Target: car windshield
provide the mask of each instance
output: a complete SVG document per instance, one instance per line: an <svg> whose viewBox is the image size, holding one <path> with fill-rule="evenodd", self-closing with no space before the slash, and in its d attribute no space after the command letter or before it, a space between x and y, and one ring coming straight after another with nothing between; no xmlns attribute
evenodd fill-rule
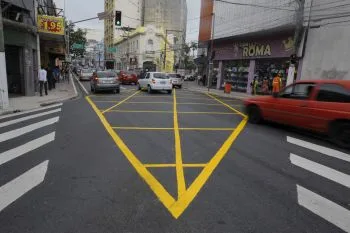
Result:
<svg viewBox="0 0 350 233"><path fill-rule="evenodd" d="M168 77L165 73L154 73L153 76L154 78L159 79L169 79L169 75Z"/></svg>
<svg viewBox="0 0 350 233"><path fill-rule="evenodd" d="M98 72L97 74L99 78L116 77L115 76L117 75L113 72Z"/></svg>
<svg viewBox="0 0 350 233"><path fill-rule="evenodd" d="M84 69L83 71L82 69L82 73L92 73L92 70L88 69Z"/></svg>

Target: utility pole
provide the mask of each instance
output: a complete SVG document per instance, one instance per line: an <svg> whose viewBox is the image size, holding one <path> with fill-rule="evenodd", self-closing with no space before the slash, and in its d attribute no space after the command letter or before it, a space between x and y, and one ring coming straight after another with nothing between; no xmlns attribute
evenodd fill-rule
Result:
<svg viewBox="0 0 350 233"><path fill-rule="evenodd" d="M208 93L210 91L210 87L211 77L213 74L214 63L213 63L215 51L214 53L214 46L215 28L215 0L213 0L213 6L212 19L211 36L211 42L210 49L211 53L210 58L208 53L209 68L209 72L207 80Z"/></svg>
<svg viewBox="0 0 350 233"><path fill-rule="evenodd" d="M1 3L0 5L0 68L1 66L0 73L0 109L5 109L9 107L8 90L7 76L6 65L5 51L4 42L3 23L2 22L2 12Z"/></svg>

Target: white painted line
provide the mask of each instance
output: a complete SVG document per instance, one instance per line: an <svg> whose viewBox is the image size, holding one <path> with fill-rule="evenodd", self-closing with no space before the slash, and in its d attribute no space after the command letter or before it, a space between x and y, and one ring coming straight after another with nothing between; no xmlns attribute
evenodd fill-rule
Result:
<svg viewBox="0 0 350 233"><path fill-rule="evenodd" d="M79 84L80 86L87 95L89 94L89 93L84 86L76 76L74 74L74 77Z"/></svg>
<svg viewBox="0 0 350 233"><path fill-rule="evenodd" d="M72 81L74 91L76 96L78 95L78 93L74 82L72 76L74 75L72 74L71 73L70 78L69 76L71 83Z"/></svg>
<svg viewBox="0 0 350 233"><path fill-rule="evenodd" d="M17 129L1 134L0 135L0 142L3 142L14 138L25 134L35 130L58 122L59 118L60 117L56 117L46 120L36 123L32 124L22 128Z"/></svg>
<svg viewBox="0 0 350 233"><path fill-rule="evenodd" d="M350 175L345 174L336 170L320 164L307 159L306 159L294 154L290 154L290 157L291 163L297 166L314 173L318 175L333 181L342 185L346 187L350 188Z"/></svg>
<svg viewBox="0 0 350 233"><path fill-rule="evenodd" d="M5 208L32 189L43 182L47 171L49 161L48 160L33 168L24 173L20 176L0 187L0 212Z"/></svg>
<svg viewBox="0 0 350 233"><path fill-rule="evenodd" d="M26 114L35 112L44 110L57 107L64 105L61 103L57 104L51 105L44 107L42 107L31 110L21 112L17 113L10 114L2 116L0 116L0 119L4 119L12 117Z"/></svg>
<svg viewBox="0 0 350 233"><path fill-rule="evenodd" d="M350 155L336 150L321 146L308 142L294 138L287 136L287 140L288 142L305 148L316 151L329 156L332 157L340 159L345 161L350 162Z"/></svg>
<svg viewBox="0 0 350 233"><path fill-rule="evenodd" d="M60 112L61 112L61 108L57 109L45 112L32 115L21 118L16 119L9 121L5 121L7 122L0 123L0 128L3 127L7 126L21 122L32 119L44 116L55 113Z"/></svg>
<svg viewBox="0 0 350 233"><path fill-rule="evenodd" d="M49 143L55 140L55 131L51 133L31 141L18 147L12 149L4 152L0 154L0 165L7 163L7 162L12 160L25 154Z"/></svg>
<svg viewBox="0 0 350 233"><path fill-rule="evenodd" d="M346 232L350 232L350 211L335 203L309 190L308 190L301 186L297 185L298 201L299 204L315 214L321 217L331 223L340 228Z"/></svg>

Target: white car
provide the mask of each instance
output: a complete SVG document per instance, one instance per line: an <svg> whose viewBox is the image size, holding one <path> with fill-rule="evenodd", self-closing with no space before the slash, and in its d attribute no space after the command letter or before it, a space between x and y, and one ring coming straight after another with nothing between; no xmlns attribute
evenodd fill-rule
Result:
<svg viewBox="0 0 350 233"><path fill-rule="evenodd" d="M172 93L172 89L173 87L171 81L169 77L166 73L156 72L149 72L145 74L144 78L140 78L138 81L138 88L139 90L143 90L147 89L148 93L152 93L155 91L167 91L169 95L170 94Z"/></svg>
<svg viewBox="0 0 350 233"><path fill-rule="evenodd" d="M173 87L177 87L182 88L183 80L180 74L172 73L168 74L169 78L170 77Z"/></svg>

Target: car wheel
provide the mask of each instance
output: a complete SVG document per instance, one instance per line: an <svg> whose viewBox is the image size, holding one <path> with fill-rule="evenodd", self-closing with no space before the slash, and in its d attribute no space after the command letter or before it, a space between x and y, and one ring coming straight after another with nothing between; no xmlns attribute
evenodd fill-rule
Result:
<svg viewBox="0 0 350 233"><path fill-rule="evenodd" d="M168 90L167 92L168 94L172 94L172 90Z"/></svg>
<svg viewBox="0 0 350 233"><path fill-rule="evenodd" d="M150 87L152 86L148 86L148 90L147 88L149 94L152 94L153 92L152 88Z"/></svg>
<svg viewBox="0 0 350 233"><path fill-rule="evenodd" d="M179 87L180 90L182 87L182 85L177 86Z"/></svg>
<svg viewBox="0 0 350 233"><path fill-rule="evenodd" d="M91 89L91 92L94 93L95 91L93 87L91 86L90 85Z"/></svg>
<svg viewBox="0 0 350 233"><path fill-rule="evenodd" d="M251 123L255 124L259 124L262 120L261 111L258 106L252 105L253 106L248 106L248 111L247 109L248 117L248 121Z"/></svg>
<svg viewBox="0 0 350 233"><path fill-rule="evenodd" d="M139 83L138 86L138 90L141 90L141 87Z"/></svg>
<svg viewBox="0 0 350 233"><path fill-rule="evenodd" d="M338 122L333 122L330 126L329 135L332 141L339 146L345 148L349 149L350 147L350 122L348 121L340 121Z"/></svg>

